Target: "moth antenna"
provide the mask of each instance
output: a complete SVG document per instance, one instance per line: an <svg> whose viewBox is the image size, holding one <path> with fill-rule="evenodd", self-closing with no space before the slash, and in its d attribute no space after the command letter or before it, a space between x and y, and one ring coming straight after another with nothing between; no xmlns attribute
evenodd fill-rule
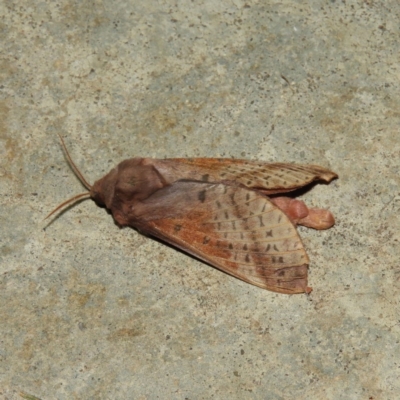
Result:
<svg viewBox="0 0 400 400"><path fill-rule="evenodd" d="M68 162L71 168L75 174L84 186L89 190L91 189L92 185L89 184L86 180L73 161L70 155L63 139L61 135L59 134L58 134L60 138L64 152L65 152Z"/></svg>
<svg viewBox="0 0 400 400"><path fill-rule="evenodd" d="M46 216L44 220L48 219L51 216L59 210L70 204L73 204L78 201L85 198L90 198L90 192L86 192L76 195L69 199L65 201L59 205L52 211Z"/></svg>

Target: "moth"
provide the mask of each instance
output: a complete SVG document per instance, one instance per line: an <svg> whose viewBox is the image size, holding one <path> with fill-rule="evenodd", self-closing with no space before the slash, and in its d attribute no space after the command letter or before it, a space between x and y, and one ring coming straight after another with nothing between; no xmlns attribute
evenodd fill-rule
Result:
<svg viewBox="0 0 400 400"><path fill-rule="evenodd" d="M129 226L146 235L155 237L233 276L251 284L276 292L289 294L310 293L312 289L308 285L308 269L309 259L295 225L301 225L316 229L327 229L334 225L334 217L329 210L309 208L300 200L280 195L309 185L316 181L329 182L338 176L334 172L316 165L306 165L212 158L179 158L167 159L135 158L124 160L103 177L90 185L73 162L61 136L61 142L71 168L88 191L65 201L49 214L47 218L65 206L85 198L91 198L100 206L106 207L120 227Z"/></svg>

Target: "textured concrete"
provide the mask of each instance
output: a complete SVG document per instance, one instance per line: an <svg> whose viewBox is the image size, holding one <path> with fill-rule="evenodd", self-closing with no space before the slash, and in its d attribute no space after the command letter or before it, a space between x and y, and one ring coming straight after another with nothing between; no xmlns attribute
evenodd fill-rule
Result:
<svg viewBox="0 0 400 400"><path fill-rule="evenodd" d="M396 399L400 392L400 271L399 264L400 100L400 4L396 1L187 1L60 1L1 2L0 101L0 269L0 399L22 399L20 392L46 399ZM311 295L282 296L250 286L131 229L120 230L105 211L89 201L78 204L48 224L42 218L59 203L83 190L65 161L56 133L63 135L77 164L91 183L122 159L138 155L163 158L177 156L217 156L320 164L337 172L341 178L329 185L318 185L302 196L310 205L330 208L338 220L335 228L322 232L300 229L311 259L310 274Z"/></svg>

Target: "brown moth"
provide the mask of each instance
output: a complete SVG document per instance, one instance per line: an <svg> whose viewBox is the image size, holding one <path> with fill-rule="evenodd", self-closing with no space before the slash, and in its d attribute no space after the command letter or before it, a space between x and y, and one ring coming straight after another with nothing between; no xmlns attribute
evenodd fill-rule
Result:
<svg viewBox="0 0 400 400"><path fill-rule="evenodd" d="M61 136L60 138L68 160L74 172L89 191L76 196L57 207L49 216L71 202L90 197L99 205L107 208L119 226L131 226L144 234L158 238L235 277L262 288L281 293L309 293L312 289L307 286L307 277L309 260L296 228L297 224L317 229L327 229L334 225L334 217L328 210L310 209L300 200L274 195L293 191L317 181L329 182L338 175L320 166L224 159L202 158L151 159L138 157L123 161L102 178L91 185L86 181L71 159Z"/></svg>

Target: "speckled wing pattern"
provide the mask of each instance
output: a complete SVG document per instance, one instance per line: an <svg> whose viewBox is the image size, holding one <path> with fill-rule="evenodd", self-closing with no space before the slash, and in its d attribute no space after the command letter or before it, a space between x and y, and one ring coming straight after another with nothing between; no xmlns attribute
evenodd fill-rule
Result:
<svg viewBox="0 0 400 400"><path fill-rule="evenodd" d="M131 224L143 232L155 236L244 281L269 290L282 293L297 293L308 292L307 283L307 267L309 260L296 229L287 216L260 192L239 186L188 181L179 181L158 191L133 210Z"/></svg>
<svg viewBox="0 0 400 400"><path fill-rule="evenodd" d="M235 182L250 188L262 190L266 194L285 193L307 185L315 181L322 181L329 182L338 176L328 169L314 165L308 165L284 163L270 163L255 161L229 159L207 158L180 158L176 159L154 160L154 165L168 180L173 182L182 178L207 182Z"/></svg>

